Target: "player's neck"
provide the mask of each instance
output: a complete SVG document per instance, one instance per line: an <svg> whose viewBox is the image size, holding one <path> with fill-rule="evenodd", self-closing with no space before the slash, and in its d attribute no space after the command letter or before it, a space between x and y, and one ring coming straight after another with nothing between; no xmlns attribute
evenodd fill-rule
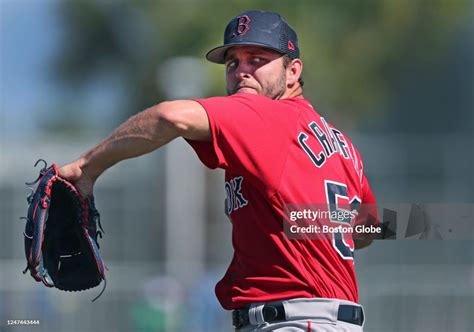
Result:
<svg viewBox="0 0 474 332"><path fill-rule="evenodd" d="M303 89L299 83L296 83L294 87L290 88L289 87L280 99L291 98L304 98L303 93Z"/></svg>

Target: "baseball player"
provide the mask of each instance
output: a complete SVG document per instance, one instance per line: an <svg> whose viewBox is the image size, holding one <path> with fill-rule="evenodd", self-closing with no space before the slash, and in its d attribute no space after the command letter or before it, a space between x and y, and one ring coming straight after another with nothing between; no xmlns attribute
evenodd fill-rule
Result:
<svg viewBox="0 0 474 332"><path fill-rule="evenodd" d="M283 228L288 219L286 209L288 205L320 203L334 209L340 204L347 203L356 210L360 204L376 203L365 175L359 152L344 134L325 120L303 96L302 64L296 31L278 14L273 12L251 10L236 16L228 24L224 33L224 44L209 51L206 56L207 60L225 66L227 96L190 100L180 100L160 103L131 117L102 142L75 161L62 167L59 174L75 183L84 196L92 194L94 183L104 171L122 160L139 156L153 151L182 136L192 147L202 162L209 168L223 168L225 172L226 210L232 222L234 255L226 273L216 286L216 295L223 307L232 311L233 326L239 331L361 331L364 323L363 307L358 304L358 294L353 258L354 242L337 236L325 239L289 239Z"/></svg>

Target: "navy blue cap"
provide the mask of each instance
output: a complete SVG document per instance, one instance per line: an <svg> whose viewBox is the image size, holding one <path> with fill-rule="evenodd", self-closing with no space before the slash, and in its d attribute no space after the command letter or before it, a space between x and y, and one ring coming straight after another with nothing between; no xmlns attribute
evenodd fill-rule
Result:
<svg viewBox="0 0 474 332"><path fill-rule="evenodd" d="M287 54L290 59L300 58L300 52L298 46L297 34L294 30L278 13L266 11L251 10L240 14L232 19L228 24L224 33L224 45L215 48L209 51L206 55L207 60L216 63L223 64L226 51L230 48L236 46L260 46L274 50L283 54Z"/></svg>

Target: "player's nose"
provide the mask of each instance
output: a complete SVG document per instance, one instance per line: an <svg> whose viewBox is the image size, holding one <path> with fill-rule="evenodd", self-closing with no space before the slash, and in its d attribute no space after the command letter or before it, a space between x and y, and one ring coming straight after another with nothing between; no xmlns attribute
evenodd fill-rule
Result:
<svg viewBox="0 0 474 332"><path fill-rule="evenodd" d="M246 61L241 61L236 69L234 73L236 78L240 79L244 78L248 78L252 75L253 69Z"/></svg>
<svg viewBox="0 0 474 332"><path fill-rule="evenodd" d="M248 71L242 70L242 71L237 72L235 77L238 82L249 79L252 76L250 72Z"/></svg>

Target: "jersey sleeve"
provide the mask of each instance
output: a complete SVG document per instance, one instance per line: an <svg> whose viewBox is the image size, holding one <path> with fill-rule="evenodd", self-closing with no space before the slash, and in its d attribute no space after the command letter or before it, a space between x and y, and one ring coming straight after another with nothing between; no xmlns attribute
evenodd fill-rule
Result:
<svg viewBox="0 0 474 332"><path fill-rule="evenodd" d="M213 142L200 142L188 140L202 162L209 168L221 168L244 175L250 175L254 177L265 177L275 179L281 170L288 147L288 141L285 142L284 138L289 136L285 131L293 132L296 127L295 110L287 109L277 102L263 96L247 94L238 94L228 97L217 97L195 100L201 104L207 113Z"/></svg>

